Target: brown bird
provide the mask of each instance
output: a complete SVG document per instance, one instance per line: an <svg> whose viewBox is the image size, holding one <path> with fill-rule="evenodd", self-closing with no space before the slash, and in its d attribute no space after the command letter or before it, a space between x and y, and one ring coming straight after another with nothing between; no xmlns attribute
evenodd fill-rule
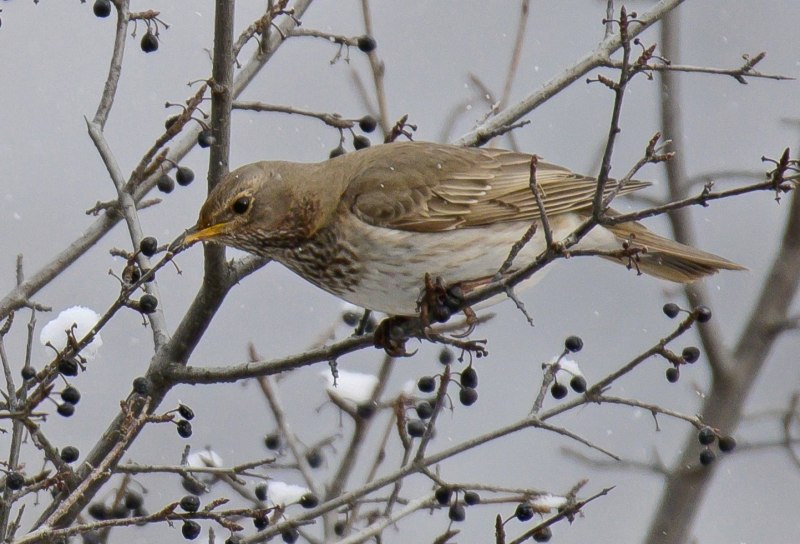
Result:
<svg viewBox="0 0 800 544"><path fill-rule="evenodd" d="M531 155L496 149L467 148L423 142L409 142L376 146L314 164L268 161L249 164L230 172L211 193L201 209L197 225L187 233L183 244L204 241L221 243L276 260L315 285L358 306L395 315L416 316L426 274L443 279L449 285L461 285L465 293L492 280L513 246L540 215L529 184ZM740 270L744 267L717 256L656 235L637 222L595 228L576 245L578 249L619 250L623 245L647 249L638 255L637 268L643 273L676 282L690 282L723 269ZM565 238L590 214L597 181L552 164L538 162L535 177L555 241ZM514 260L510 273L532 262L546 247L541 227ZM650 185L634 180L622 187L618 194L626 194ZM614 180L607 183L606 195L618 188ZM611 259L624 264L629 260Z"/></svg>

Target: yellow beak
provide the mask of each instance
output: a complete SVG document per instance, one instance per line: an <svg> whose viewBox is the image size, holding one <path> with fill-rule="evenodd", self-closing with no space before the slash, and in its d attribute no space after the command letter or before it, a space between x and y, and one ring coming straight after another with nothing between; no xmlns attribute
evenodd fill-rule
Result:
<svg viewBox="0 0 800 544"><path fill-rule="evenodd" d="M183 245L187 246L199 241L207 241L212 240L227 230L227 223L220 223L201 229L194 227L187 232L183 239Z"/></svg>

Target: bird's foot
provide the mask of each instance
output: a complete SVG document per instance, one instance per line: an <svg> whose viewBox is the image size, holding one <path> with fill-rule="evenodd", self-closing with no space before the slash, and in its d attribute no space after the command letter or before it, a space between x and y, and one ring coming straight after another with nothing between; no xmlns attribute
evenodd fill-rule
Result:
<svg viewBox="0 0 800 544"><path fill-rule="evenodd" d="M404 316L390 316L379 323L376 328L374 334L374 345L375 347L384 349L387 354L392 357L409 357L415 354L416 350L409 353L406 349L406 342L413 332L411 329L416 327L416 319Z"/></svg>
<svg viewBox="0 0 800 544"><path fill-rule="evenodd" d="M424 332L428 337L431 323L446 323L454 313L461 311L465 314L467 329L464 333L453 336L457 338L465 338L473 332L478 321L475 312L468 306L464 306L464 291L460 283L448 287L441 277L432 278L429 274L425 274L425 286L419 304L420 318Z"/></svg>

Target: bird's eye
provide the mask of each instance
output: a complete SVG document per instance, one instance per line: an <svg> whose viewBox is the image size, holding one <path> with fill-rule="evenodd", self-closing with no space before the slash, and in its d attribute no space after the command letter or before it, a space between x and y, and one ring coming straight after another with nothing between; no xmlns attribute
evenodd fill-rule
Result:
<svg viewBox="0 0 800 544"><path fill-rule="evenodd" d="M251 197L243 196L236 199L233 203L231 207L233 212L240 215L246 213L249 209L251 205Z"/></svg>

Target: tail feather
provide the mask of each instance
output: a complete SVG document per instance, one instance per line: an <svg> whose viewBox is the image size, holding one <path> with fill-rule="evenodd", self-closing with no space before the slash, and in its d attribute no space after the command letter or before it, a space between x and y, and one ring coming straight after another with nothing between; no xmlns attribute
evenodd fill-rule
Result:
<svg viewBox="0 0 800 544"><path fill-rule="evenodd" d="M659 278L680 283L689 283L722 270L746 270L746 268L724 258L674 241L655 234L639 223L631 222L608 227L620 241L626 241L633 247L640 247L646 250L638 254L639 259L636 264L641 272Z"/></svg>

